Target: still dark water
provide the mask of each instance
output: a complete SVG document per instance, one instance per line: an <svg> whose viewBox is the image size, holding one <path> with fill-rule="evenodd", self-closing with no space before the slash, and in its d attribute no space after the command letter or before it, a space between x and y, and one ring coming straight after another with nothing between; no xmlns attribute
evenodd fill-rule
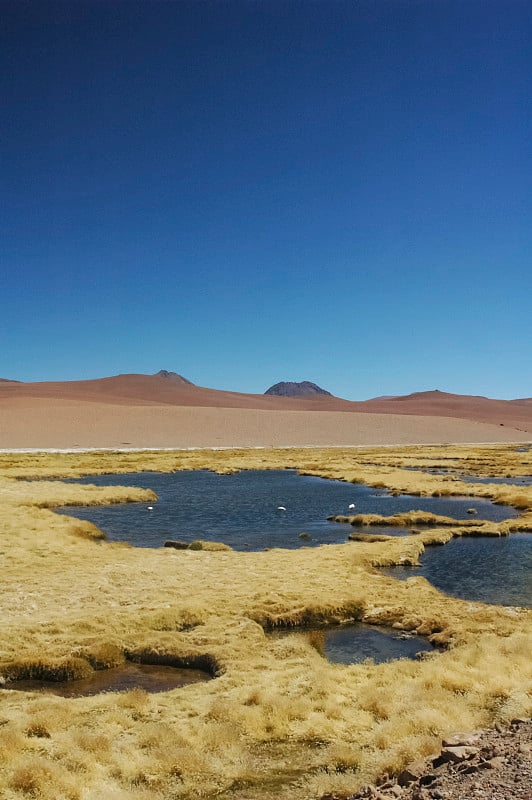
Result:
<svg viewBox="0 0 532 800"><path fill-rule="evenodd" d="M389 493L363 485L299 475L293 470L247 471L222 476L208 471L189 471L174 473L140 473L92 476L75 481L88 484L137 486L154 489L159 498L150 512L145 502L94 507L65 507L58 511L92 521L113 541L126 541L138 547L161 547L168 538L189 542L200 539L226 543L237 550L255 551L273 547L292 548L345 542L352 526L327 521L326 516L340 514L377 513L383 515L418 509L462 519L472 518L466 512L471 508L477 509L476 519L500 520L516 516L516 511L507 506L497 506L489 501L470 498L436 498L407 496L392 497ZM393 534L394 528L386 528L386 534ZM365 527L368 533L375 532L373 528ZM305 532L309 538L299 538Z"/></svg>
<svg viewBox="0 0 532 800"><path fill-rule="evenodd" d="M371 659L376 663L381 663L401 658L413 659L423 651L432 652L433 648L428 641L418 636L401 634L391 629L384 629L362 624L358 624L334 628L322 629L292 633L273 634L277 636L292 636L306 639L325 658L332 663L347 664L360 663L367 659Z"/></svg>
<svg viewBox="0 0 532 800"><path fill-rule="evenodd" d="M27 691L40 691L70 698L95 695L104 692L122 692L134 689L142 689L151 693L165 692L197 682L210 680L211 676L207 673L200 670L177 668L164 665L149 665L128 662L117 668L95 671L90 677L78 680L66 681L47 681L31 680L17 681L11 684L7 684L5 688Z"/></svg>
<svg viewBox="0 0 532 800"><path fill-rule="evenodd" d="M420 574L442 591L455 597L495 604L532 607L532 534L523 533L504 537L486 537L478 538L460 537L449 542L444 546L427 547L421 559L422 567L393 567L382 569L385 573L395 578L405 579Z"/></svg>
<svg viewBox="0 0 532 800"><path fill-rule="evenodd" d="M455 478L465 483L500 484L506 484L512 486L528 486L532 485L532 475L512 476L503 477L499 476L481 476L469 475L465 473L458 473L448 469L442 468L410 467L403 468L411 471Z"/></svg>
<svg viewBox="0 0 532 800"><path fill-rule="evenodd" d="M466 483L499 484L505 484L518 487L524 486L524 487L532 485L532 476L493 477L482 477L466 475L458 475L457 477L462 481Z"/></svg>

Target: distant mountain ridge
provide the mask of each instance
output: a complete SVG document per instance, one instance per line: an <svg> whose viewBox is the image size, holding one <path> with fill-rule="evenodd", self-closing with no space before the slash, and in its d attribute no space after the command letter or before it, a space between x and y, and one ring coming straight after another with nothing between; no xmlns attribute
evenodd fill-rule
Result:
<svg viewBox="0 0 532 800"><path fill-rule="evenodd" d="M273 395L283 397L308 397L318 395L332 397L333 395L316 384L309 381L303 381L301 382L279 382L268 388L264 393L266 395Z"/></svg>
<svg viewBox="0 0 532 800"><path fill-rule="evenodd" d="M512 400L497 400L484 397L453 394L435 390L396 397L384 397L363 401L350 401L333 395L310 381L297 382L282 382L273 386L264 395L212 389L196 385L177 373L162 370L155 374L124 374L89 380L50 382L23 382L5 379L0 381L0 410L20 404L21 414L29 401L63 404L94 403L112 406L199 407L277 411L350 412L380 414L451 417L512 427L521 434L524 430L532 434L532 397Z"/></svg>

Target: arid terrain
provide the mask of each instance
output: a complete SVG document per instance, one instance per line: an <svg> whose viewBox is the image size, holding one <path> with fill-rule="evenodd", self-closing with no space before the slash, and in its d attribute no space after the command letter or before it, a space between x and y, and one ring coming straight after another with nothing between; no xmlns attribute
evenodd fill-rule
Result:
<svg viewBox="0 0 532 800"><path fill-rule="evenodd" d="M335 446L528 441L532 435L532 399L508 401L448 394L436 391L413 394L403 397L355 402L325 395L298 398L234 393L198 387L171 373L153 375L125 375L86 381L51 383L0 382L0 448L155 448L285 446Z"/></svg>

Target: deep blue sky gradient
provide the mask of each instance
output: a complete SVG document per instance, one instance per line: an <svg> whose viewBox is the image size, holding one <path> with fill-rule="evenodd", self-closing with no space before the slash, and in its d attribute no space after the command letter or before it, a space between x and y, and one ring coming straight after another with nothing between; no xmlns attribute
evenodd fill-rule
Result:
<svg viewBox="0 0 532 800"><path fill-rule="evenodd" d="M1 162L0 271L0 376L28 380L82 379L126 372L178 371L199 385L259 393L278 380L313 380L338 395L353 399L431 389L503 397L532 396L532 267L532 4L527 0L383 0L300 2L148 2L0 1Z"/></svg>

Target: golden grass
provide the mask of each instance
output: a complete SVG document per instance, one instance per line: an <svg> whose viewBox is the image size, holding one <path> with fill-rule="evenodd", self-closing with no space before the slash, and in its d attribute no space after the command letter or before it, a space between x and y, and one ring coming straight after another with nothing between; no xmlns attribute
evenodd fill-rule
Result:
<svg viewBox="0 0 532 800"><path fill-rule="evenodd" d="M378 525L382 526L403 527L414 525L434 526L438 525L458 527L465 527L478 524L469 520L461 520L420 510L413 510L411 511L387 516L376 514L362 514L345 516L341 515L332 516L327 519L342 523L348 523L354 526L359 525L367 526Z"/></svg>
<svg viewBox="0 0 532 800"><path fill-rule="evenodd" d="M11 800L34 797L46 800L147 800L208 797L267 800L289 795L296 800L317 797L325 791L352 791L382 772L399 769L410 759L433 750L440 736L532 712L531 612L526 609L497 607L445 597L421 577L398 582L374 569L379 564L417 563L424 547L469 531L506 533L532 529L532 488L462 482L451 476L407 470L405 466L451 465L455 473L523 474L531 455L508 447L264 450L0 455L0 552L2 560L0 643L0 673L7 679L36 674L55 678L115 666L126 658L163 663L207 665L218 679L153 696L141 691L73 699L0 689L0 797ZM202 550L141 549L98 541L95 526L51 511L58 504L153 501L147 474L145 490L80 486L48 480L42 483L17 480L115 472L211 468L227 474L243 468L284 468L345 480L357 480L412 493L470 495L518 505L525 512L517 519L487 524L478 519L433 526L414 536L309 548L252 553ZM359 619L415 632L448 649L417 662L402 660L386 664L330 665L311 644L293 636L269 637L266 629Z"/></svg>

